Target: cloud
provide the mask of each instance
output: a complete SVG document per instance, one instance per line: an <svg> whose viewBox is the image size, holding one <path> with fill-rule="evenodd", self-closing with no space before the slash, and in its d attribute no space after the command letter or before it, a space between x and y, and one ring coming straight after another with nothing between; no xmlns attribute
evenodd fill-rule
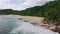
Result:
<svg viewBox="0 0 60 34"><path fill-rule="evenodd" d="M42 1L40 0L28 0L22 4L25 5L29 5L34 4L39 1Z"/></svg>
<svg viewBox="0 0 60 34"><path fill-rule="evenodd" d="M46 3L47 2L52 1L54 0L19 0L21 1L22 1L22 3L20 2L21 3L15 4L14 3L12 0L0 0L0 9L12 9L17 10L21 10L31 7L38 5L42 5ZM15 0L17 1L19 1L17 0ZM12 1L12 3L10 2ZM17 3L17 2L16 1L16 3Z"/></svg>
<svg viewBox="0 0 60 34"><path fill-rule="evenodd" d="M0 0L0 4L3 4L9 2L11 0Z"/></svg>
<svg viewBox="0 0 60 34"><path fill-rule="evenodd" d="M18 5L14 5L11 3L12 4L8 3L11 1L9 0L0 0L0 9L9 9L20 10L21 9L22 11L22 9L21 5L19 9Z"/></svg>
<svg viewBox="0 0 60 34"><path fill-rule="evenodd" d="M45 4L45 3L51 1L55 1L53 0L28 0L21 5L37 5L39 2L40 5Z"/></svg>

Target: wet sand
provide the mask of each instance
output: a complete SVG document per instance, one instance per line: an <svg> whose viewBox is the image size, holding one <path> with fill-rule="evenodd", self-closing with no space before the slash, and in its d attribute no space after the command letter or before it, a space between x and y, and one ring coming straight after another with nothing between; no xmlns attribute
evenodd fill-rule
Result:
<svg viewBox="0 0 60 34"><path fill-rule="evenodd" d="M7 15L14 18L18 18L23 20L27 22L34 22L38 24L42 24L42 22L44 18L42 17L38 17L30 16L26 16L14 15Z"/></svg>

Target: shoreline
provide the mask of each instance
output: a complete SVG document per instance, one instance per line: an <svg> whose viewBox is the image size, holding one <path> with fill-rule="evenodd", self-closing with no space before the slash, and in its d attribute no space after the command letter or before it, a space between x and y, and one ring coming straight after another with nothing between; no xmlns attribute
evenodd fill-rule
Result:
<svg viewBox="0 0 60 34"><path fill-rule="evenodd" d="M30 22L31 24L31 21L34 25L35 23L41 26L46 29L52 30L52 31L56 30L56 26L55 28L56 25L54 25L49 22L49 25L48 22L47 24L45 20L44 22L42 21L46 18L41 17L37 17L31 16L27 16L15 15L0 15L3 16L9 16L15 18L21 19L25 21L26 22ZM44 24L45 21L46 24ZM57 27L58 27L58 26L57 25Z"/></svg>
<svg viewBox="0 0 60 34"><path fill-rule="evenodd" d="M31 22L40 23L38 24L42 23L42 22L44 18L42 17L37 17L31 16L27 16L15 15L1 15L3 16L7 16L15 18L21 19L27 22Z"/></svg>

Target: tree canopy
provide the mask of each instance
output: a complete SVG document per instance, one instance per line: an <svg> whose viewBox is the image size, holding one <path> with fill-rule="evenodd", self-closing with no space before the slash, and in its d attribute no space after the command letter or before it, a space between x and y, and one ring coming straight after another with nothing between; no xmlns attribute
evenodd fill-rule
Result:
<svg viewBox="0 0 60 34"><path fill-rule="evenodd" d="M18 10L6 9L0 10L0 14L7 14L5 15L10 14L20 15L29 16L33 16L44 17L50 20L51 20L55 21L60 22L60 0L56 0L58 1L53 1L49 2L42 6L37 6L29 8L25 9L27 10L18 11Z"/></svg>

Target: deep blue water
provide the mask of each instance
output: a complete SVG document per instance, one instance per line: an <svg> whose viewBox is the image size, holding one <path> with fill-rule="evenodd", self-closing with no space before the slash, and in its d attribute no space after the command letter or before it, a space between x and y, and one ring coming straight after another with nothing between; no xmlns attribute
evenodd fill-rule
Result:
<svg viewBox="0 0 60 34"><path fill-rule="evenodd" d="M52 31L45 29L40 26L36 26L31 24L27 22L22 21L24 20L19 20L18 18L14 18L8 16L4 16L0 17L0 34L59 34Z"/></svg>

